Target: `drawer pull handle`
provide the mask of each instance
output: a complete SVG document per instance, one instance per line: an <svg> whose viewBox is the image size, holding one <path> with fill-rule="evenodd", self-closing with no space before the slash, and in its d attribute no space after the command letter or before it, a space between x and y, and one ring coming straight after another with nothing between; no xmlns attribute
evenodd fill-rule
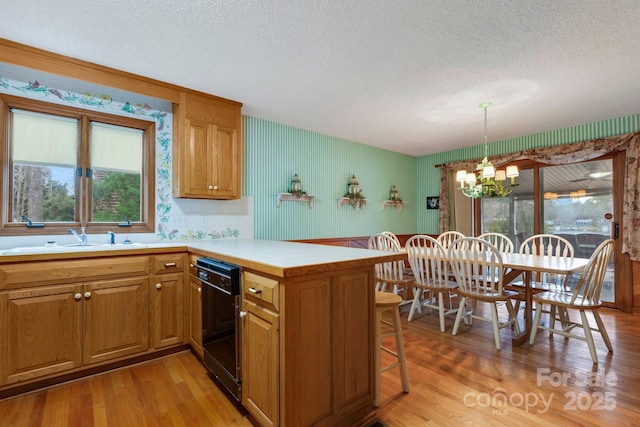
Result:
<svg viewBox="0 0 640 427"><path fill-rule="evenodd" d="M248 292L254 295L261 294L262 292L261 290L250 287L249 289L248 287Z"/></svg>
<svg viewBox="0 0 640 427"><path fill-rule="evenodd" d="M165 268L176 267L176 263L174 262L164 263Z"/></svg>

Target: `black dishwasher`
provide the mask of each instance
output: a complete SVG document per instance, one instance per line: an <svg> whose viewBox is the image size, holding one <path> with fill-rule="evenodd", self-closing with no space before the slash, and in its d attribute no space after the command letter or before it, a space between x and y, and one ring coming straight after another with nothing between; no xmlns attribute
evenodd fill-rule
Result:
<svg viewBox="0 0 640 427"><path fill-rule="evenodd" d="M241 308L240 285L241 270L239 266L210 258L199 258L197 262L198 277L202 286L202 339L204 354L204 364L217 380L239 401L241 400L241 378L240 363L241 325L239 314Z"/></svg>

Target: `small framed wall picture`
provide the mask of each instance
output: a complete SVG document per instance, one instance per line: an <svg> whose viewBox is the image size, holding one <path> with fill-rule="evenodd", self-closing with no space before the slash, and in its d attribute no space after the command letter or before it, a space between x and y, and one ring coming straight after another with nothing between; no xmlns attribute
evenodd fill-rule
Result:
<svg viewBox="0 0 640 427"><path fill-rule="evenodd" d="M426 198L426 208L429 209L439 209L439 197L437 196L430 196Z"/></svg>

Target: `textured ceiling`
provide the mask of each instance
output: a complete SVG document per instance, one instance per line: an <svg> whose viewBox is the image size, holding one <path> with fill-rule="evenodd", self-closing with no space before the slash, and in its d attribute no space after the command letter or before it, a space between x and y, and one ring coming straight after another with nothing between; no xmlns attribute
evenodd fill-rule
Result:
<svg viewBox="0 0 640 427"><path fill-rule="evenodd" d="M481 144L483 131L481 103L489 100L494 104L488 111L489 141L498 140L640 113L640 3L636 0L537 0L533 1L495 0L157 0L0 0L0 37L77 58L240 101L245 114L415 156Z"/></svg>

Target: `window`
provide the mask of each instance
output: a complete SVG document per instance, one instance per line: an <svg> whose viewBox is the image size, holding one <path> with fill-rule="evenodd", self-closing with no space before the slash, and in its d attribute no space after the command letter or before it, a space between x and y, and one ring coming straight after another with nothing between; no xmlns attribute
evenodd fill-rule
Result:
<svg viewBox="0 0 640 427"><path fill-rule="evenodd" d="M88 233L115 231L115 227L127 227L126 232L154 232L153 202L155 123L136 119L70 108L2 95L4 129L2 141L3 163L2 186L3 190L2 235L36 234L67 234L67 229L76 226L86 226ZM28 221L33 225L44 225L46 232L40 227L27 227Z"/></svg>

